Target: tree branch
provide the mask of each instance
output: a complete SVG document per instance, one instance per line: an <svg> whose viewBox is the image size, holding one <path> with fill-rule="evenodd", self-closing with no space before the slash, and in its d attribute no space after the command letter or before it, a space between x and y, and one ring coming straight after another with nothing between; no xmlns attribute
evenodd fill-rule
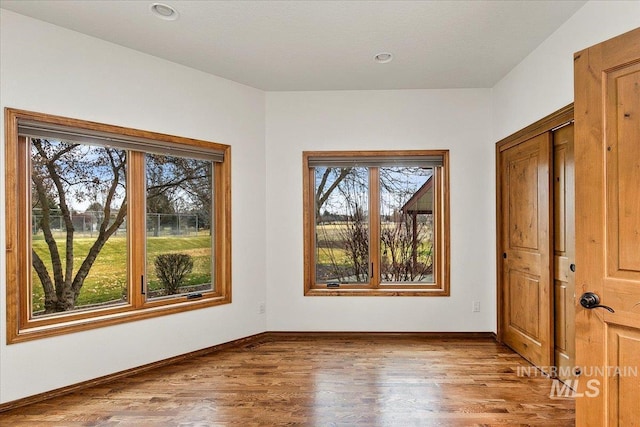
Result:
<svg viewBox="0 0 640 427"><path fill-rule="evenodd" d="M320 184L316 193L316 217L319 218L321 208L328 199L331 194L340 183L349 175L353 168L341 168L338 176L326 191L322 192L326 183L328 176L332 170L332 168L327 168L324 174Z"/></svg>
<svg viewBox="0 0 640 427"><path fill-rule="evenodd" d="M111 209L111 204L115 195L117 188L119 184L119 178L120 170L126 165L126 160L120 159L120 163L116 164L113 157L113 150L109 149L106 149L107 154L109 157L112 170L114 178L110 185L109 190L106 197L103 209L104 217L99 230L103 233L106 229L110 219Z"/></svg>

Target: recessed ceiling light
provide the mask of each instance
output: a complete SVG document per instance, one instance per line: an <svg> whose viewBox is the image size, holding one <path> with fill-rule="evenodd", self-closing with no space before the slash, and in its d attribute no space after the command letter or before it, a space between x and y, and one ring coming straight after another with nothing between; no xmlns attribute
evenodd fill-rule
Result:
<svg viewBox="0 0 640 427"><path fill-rule="evenodd" d="M160 3L153 3L150 7L151 12L156 16L161 19L171 21L178 19L179 14L175 8L166 4Z"/></svg>
<svg viewBox="0 0 640 427"><path fill-rule="evenodd" d="M379 63L386 63L390 62L393 58L393 54L386 52L381 52L383 53L379 53L374 56L374 60Z"/></svg>

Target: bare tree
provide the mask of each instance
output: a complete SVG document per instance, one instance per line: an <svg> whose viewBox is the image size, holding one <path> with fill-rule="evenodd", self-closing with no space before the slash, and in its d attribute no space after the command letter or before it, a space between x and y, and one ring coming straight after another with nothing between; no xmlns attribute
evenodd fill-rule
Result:
<svg viewBox="0 0 640 427"><path fill-rule="evenodd" d="M326 167L324 170L316 187L315 195L316 217L316 221L320 221L321 217L320 213L323 206L328 200L331 195L348 176L352 175L353 168L340 168Z"/></svg>
<svg viewBox="0 0 640 427"><path fill-rule="evenodd" d="M42 214L39 225L42 230L51 260L52 276L43 260L36 251L32 251L33 266L43 287L45 296L45 313L61 312L73 309L85 279L103 246L122 224L126 216L127 202L123 199L119 207L114 207L118 194L118 190L124 188L126 165L126 152L117 149L89 147L76 144L38 139L32 139L32 189L34 205L41 208ZM99 193L104 197L102 221L99 225L97 238L74 275L74 227L72 219L71 197L81 201ZM64 222L65 238L62 255L53 233L51 221L52 213L52 200L56 201Z"/></svg>
<svg viewBox="0 0 640 427"><path fill-rule="evenodd" d="M316 242L324 247L323 256L328 259L330 265L318 265L318 275L331 280L338 280L342 282L363 282L367 280L369 275L369 240L367 215L368 207L368 173L366 168L328 168L316 168L316 230L320 233ZM323 219L332 218L332 225L323 226ZM319 216L323 209L327 215Z"/></svg>
<svg viewBox="0 0 640 427"><path fill-rule="evenodd" d="M421 281L433 272L432 239L428 237L429 231L426 223L418 220L417 216L409 215L405 213L399 213L397 222L391 227L386 227L381 230L381 239L383 254L381 265L381 272L382 280L390 282L407 281ZM415 235L413 229L413 221L417 221ZM423 242L424 248L418 242Z"/></svg>

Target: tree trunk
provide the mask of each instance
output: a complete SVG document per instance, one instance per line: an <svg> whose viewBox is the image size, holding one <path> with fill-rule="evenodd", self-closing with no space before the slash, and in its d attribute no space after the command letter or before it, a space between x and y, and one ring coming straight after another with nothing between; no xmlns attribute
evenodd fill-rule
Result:
<svg viewBox="0 0 640 427"><path fill-rule="evenodd" d="M57 311L58 300L55 288L52 282L47 269L43 261L35 251L32 250L33 266L43 287L45 298L45 313L47 314L52 313Z"/></svg>

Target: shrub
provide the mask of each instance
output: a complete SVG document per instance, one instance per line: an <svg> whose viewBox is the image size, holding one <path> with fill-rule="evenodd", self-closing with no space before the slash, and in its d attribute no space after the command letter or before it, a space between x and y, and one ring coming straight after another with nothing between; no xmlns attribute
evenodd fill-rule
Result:
<svg viewBox="0 0 640 427"><path fill-rule="evenodd" d="M167 295L175 294L178 293L178 289L186 275L192 272L193 266L193 261L191 256L187 254L177 253L171 253L169 254L162 254L157 256L154 261L157 276L163 284Z"/></svg>

